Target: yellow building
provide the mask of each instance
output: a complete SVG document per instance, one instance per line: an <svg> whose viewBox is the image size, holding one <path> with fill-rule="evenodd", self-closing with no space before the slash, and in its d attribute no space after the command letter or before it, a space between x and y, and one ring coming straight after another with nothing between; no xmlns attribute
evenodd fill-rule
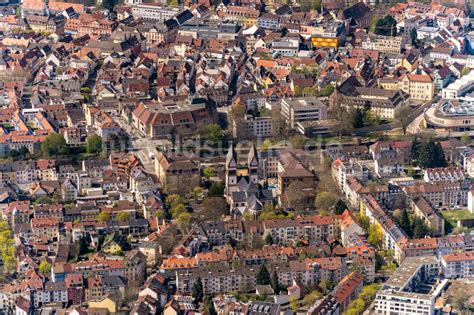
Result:
<svg viewBox="0 0 474 315"><path fill-rule="evenodd" d="M96 301L89 301L89 309L105 309L109 312L112 313L116 313L117 309L117 303L113 297L109 295L106 295L103 299Z"/></svg>
<svg viewBox="0 0 474 315"><path fill-rule="evenodd" d="M313 48L314 47L330 47L337 48L339 44L339 42L338 38L331 38L315 36L311 38Z"/></svg>

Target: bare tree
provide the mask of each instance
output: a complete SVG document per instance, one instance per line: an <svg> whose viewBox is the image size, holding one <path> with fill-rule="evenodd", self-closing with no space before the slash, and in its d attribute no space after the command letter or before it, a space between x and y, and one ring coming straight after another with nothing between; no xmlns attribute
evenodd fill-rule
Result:
<svg viewBox="0 0 474 315"><path fill-rule="evenodd" d="M332 94L331 100L331 104L329 112L329 117L336 121L334 126L337 136L341 137L346 134L350 133L352 130L352 116L350 112L342 104L342 97L337 91Z"/></svg>
<svg viewBox="0 0 474 315"><path fill-rule="evenodd" d="M404 135L406 134L407 128L412 121L411 116L412 111L409 105L405 105L396 109L395 114L395 118L402 129Z"/></svg>

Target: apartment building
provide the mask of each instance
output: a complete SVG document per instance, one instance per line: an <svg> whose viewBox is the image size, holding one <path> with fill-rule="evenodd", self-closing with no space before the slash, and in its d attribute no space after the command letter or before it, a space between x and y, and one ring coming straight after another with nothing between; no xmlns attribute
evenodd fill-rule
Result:
<svg viewBox="0 0 474 315"><path fill-rule="evenodd" d="M444 235L445 226L445 222L442 216L438 214L432 205L422 196L416 196L412 201L412 211L420 218L434 231L436 235Z"/></svg>
<svg viewBox="0 0 474 315"><path fill-rule="evenodd" d="M327 109L326 105L321 102L318 98L314 97L302 97L298 98L285 98L281 99L281 113L287 125L291 128L295 128L296 122L313 121L318 121L327 119Z"/></svg>
<svg viewBox="0 0 474 315"><path fill-rule="evenodd" d="M372 35L364 34L364 37L362 38L361 45L362 49L366 49L373 50L386 53L400 53L405 46L405 37L392 36Z"/></svg>
<svg viewBox="0 0 474 315"><path fill-rule="evenodd" d="M157 4L151 3L145 3L141 4L137 4L132 7L132 12L133 16L137 18L141 18L155 21L159 23L162 23L167 20L172 18L178 14L182 10L179 8L172 8L168 6L162 6Z"/></svg>
<svg viewBox="0 0 474 315"><path fill-rule="evenodd" d="M423 100L429 101L434 97L435 89L434 84L434 80L429 75L419 74L408 74L401 77L398 82L398 87L404 92L409 94L412 99Z"/></svg>
<svg viewBox="0 0 474 315"><path fill-rule="evenodd" d="M429 168L424 170L423 178L425 182L430 182L449 181L453 182L455 181L464 180L465 178L463 169L460 167L445 167L443 168Z"/></svg>
<svg viewBox="0 0 474 315"><path fill-rule="evenodd" d="M383 247L387 249L395 249L398 243L406 239L405 233L401 230L388 214L382 208L377 201L372 195L368 195L362 199L360 207L360 211L369 217L371 224L377 224L381 227L383 235Z"/></svg>
<svg viewBox="0 0 474 315"><path fill-rule="evenodd" d="M243 267L223 267L210 270L207 268L201 268L189 270L176 270L176 280L177 292L182 293L189 293L193 291L194 284L199 277L202 281L205 294L220 294L232 292L248 292L255 291L256 287L256 279L260 266L255 266L255 268ZM311 286L315 285L324 279L339 282L347 274L347 269L344 261L339 257L328 257L324 258L307 258L301 261L295 260L288 263L267 265L270 274L276 271L279 283L288 287L295 280L306 286Z"/></svg>
<svg viewBox="0 0 474 315"><path fill-rule="evenodd" d="M275 243L283 244L301 239L311 242L317 242L330 237L335 237L339 232L339 228L342 217L340 216L335 215L331 216L310 216L300 217L293 219L267 220L263 221L263 226L264 234L271 235Z"/></svg>
<svg viewBox="0 0 474 315"><path fill-rule="evenodd" d="M429 315L434 314L435 304L436 297L439 297L450 281L446 279L437 281L440 270L440 266L438 260L433 256L425 256L423 257L414 257L405 259L398 269L382 287L377 294L374 303L376 313L388 315L393 314L418 314ZM425 286L431 286L425 290ZM426 284L422 287L421 284Z"/></svg>
<svg viewBox="0 0 474 315"><path fill-rule="evenodd" d="M450 254L455 252L474 251L474 235L451 235L449 236L415 239L405 239L397 244L395 255L398 261L402 260L406 257L435 256L439 258L444 255Z"/></svg>
<svg viewBox="0 0 474 315"><path fill-rule="evenodd" d="M233 134L235 138L246 139L250 139L270 137L272 134L272 130L271 117L254 117L251 115L246 115L244 119L234 123L233 126Z"/></svg>
<svg viewBox="0 0 474 315"><path fill-rule="evenodd" d="M441 265L443 272L444 276L447 278L470 277L474 276L474 252L462 252L460 253L454 253L442 256L441 261Z"/></svg>
<svg viewBox="0 0 474 315"><path fill-rule="evenodd" d="M422 196L435 208L458 206L467 206L469 187L469 183L444 181L440 181L436 182L432 182L428 183L424 182L420 183L415 183L415 185L402 187L408 202L411 202L415 196Z"/></svg>

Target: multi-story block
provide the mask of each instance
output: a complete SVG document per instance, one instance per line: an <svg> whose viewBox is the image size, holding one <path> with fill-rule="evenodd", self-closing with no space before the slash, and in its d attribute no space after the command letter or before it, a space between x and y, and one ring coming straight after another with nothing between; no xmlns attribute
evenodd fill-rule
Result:
<svg viewBox="0 0 474 315"><path fill-rule="evenodd" d="M444 276L447 278L470 277L474 276L474 252L462 252L460 253L454 253L442 256L441 261L441 265L443 272Z"/></svg>

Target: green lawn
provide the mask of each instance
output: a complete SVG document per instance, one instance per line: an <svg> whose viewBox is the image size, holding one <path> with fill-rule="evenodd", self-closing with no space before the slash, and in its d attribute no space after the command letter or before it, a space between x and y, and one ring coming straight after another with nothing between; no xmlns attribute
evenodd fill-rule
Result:
<svg viewBox="0 0 474 315"><path fill-rule="evenodd" d="M464 209L460 210L451 210L441 211L441 213L443 217L446 221L446 232L450 233L457 225L458 220L470 219L474 219L474 214L470 213L468 210Z"/></svg>

